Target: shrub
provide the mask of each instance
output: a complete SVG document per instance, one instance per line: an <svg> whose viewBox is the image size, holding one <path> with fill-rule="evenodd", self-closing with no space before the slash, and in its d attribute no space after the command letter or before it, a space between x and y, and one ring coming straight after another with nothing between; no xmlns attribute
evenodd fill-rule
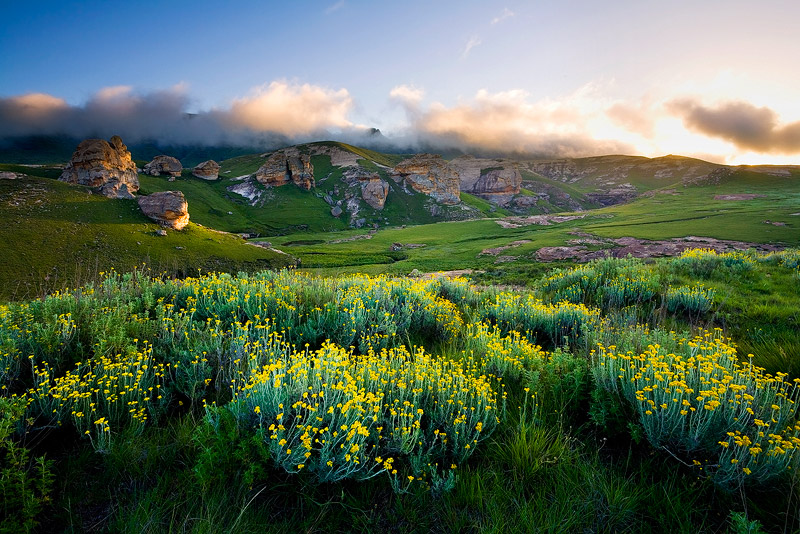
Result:
<svg viewBox="0 0 800 534"><path fill-rule="evenodd" d="M797 419L800 378L788 383L785 374L767 375L761 368L740 364L734 347L716 329L689 340L679 340L679 350L669 354L657 345L651 346L642 354L620 353L613 347L600 346L595 356L594 374L598 385L624 398L632 405L647 438L654 447L665 448L676 455L690 455L695 464L707 470L715 482L724 486L738 486L746 482L766 483L786 471L800 466L800 423Z"/></svg>

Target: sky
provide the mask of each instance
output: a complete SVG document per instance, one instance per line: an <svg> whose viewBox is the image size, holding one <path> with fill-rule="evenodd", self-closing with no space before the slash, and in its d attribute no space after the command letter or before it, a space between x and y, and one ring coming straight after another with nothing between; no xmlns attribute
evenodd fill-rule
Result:
<svg viewBox="0 0 800 534"><path fill-rule="evenodd" d="M0 138L34 134L64 134L79 137L120 135L128 143L150 138L180 144L248 143L277 138L295 141L330 139L359 142L371 128L380 128L387 144L482 153L525 153L540 157L574 157L622 153L653 157L676 153L728 164L800 164L800 36L795 28L800 16L800 2L720 0L630 1L430 1L378 2L346 0L278 2L144 1L121 2L71 1L1 2L0 16Z"/></svg>

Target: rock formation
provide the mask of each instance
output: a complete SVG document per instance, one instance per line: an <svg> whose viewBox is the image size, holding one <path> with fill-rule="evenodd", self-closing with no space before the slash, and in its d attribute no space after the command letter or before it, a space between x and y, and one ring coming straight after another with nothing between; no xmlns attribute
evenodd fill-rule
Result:
<svg viewBox="0 0 800 534"><path fill-rule="evenodd" d="M139 189L138 176L136 166L133 162L129 151L119 136L113 136L109 142L101 139L88 139L81 142L78 146L71 159L60 176L59 180L69 183L87 186L94 188L105 196L112 198L133 198L133 194Z"/></svg>
<svg viewBox="0 0 800 534"><path fill-rule="evenodd" d="M182 192L180 191L164 191L145 196L139 196L138 201L139 207L145 215L164 226L172 229L179 230L183 229L189 222L188 204Z"/></svg>
<svg viewBox="0 0 800 534"><path fill-rule="evenodd" d="M395 165L391 177L398 182L403 181L416 191L426 194L442 204L456 204L460 202L460 185L458 172L447 164L440 155L424 154L418 154Z"/></svg>
<svg viewBox="0 0 800 534"><path fill-rule="evenodd" d="M182 165L178 159L164 155L158 155L151 162L145 165L143 172L152 176L158 176L162 174L165 174L176 177L180 177L182 170Z"/></svg>
<svg viewBox="0 0 800 534"><path fill-rule="evenodd" d="M367 179L361 181L361 189L362 197L366 203L375 209L382 210L385 204L387 195L389 190L389 185L376 174L374 174Z"/></svg>
<svg viewBox="0 0 800 534"><path fill-rule="evenodd" d="M315 186L313 170L309 155L301 153L297 148L291 147L290 148L277 151L270 155L265 162L256 172L254 176L257 181L267 186L278 187L291 182L303 189L308 190Z"/></svg>
<svg viewBox="0 0 800 534"><path fill-rule="evenodd" d="M458 171L460 182L460 190L482 198L494 204L504 206L511 202L513 196L519 194L522 181L522 177L516 165L501 159L482 159L471 156L462 156L451 161L450 165Z"/></svg>
<svg viewBox="0 0 800 534"><path fill-rule="evenodd" d="M219 178L220 165L211 159L207 161L203 162L194 167L192 174L196 177L206 180L213 181Z"/></svg>

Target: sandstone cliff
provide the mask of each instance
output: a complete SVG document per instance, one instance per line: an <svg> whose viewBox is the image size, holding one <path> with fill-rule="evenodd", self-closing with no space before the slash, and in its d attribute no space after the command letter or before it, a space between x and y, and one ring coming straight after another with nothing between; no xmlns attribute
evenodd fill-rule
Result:
<svg viewBox="0 0 800 534"><path fill-rule="evenodd" d="M254 176L257 181L269 187L278 187L291 182L302 189L309 190L315 186L314 172L309 155L300 152L295 146L277 151L270 155L262 166L256 172Z"/></svg>
<svg viewBox="0 0 800 534"><path fill-rule="evenodd" d="M519 194L522 182L522 177L516 164L502 159L491 159L477 158L468 155L455 158L449 164L456 169L459 175L461 191L469 193L489 201L494 204L504 206L510 203L515 195Z"/></svg>
<svg viewBox="0 0 800 534"><path fill-rule="evenodd" d="M445 204L456 204L460 202L460 185L458 172L444 161L441 156L429 154L418 154L395 165L391 177L398 182L403 181L416 191L428 195L438 202Z"/></svg>
<svg viewBox="0 0 800 534"><path fill-rule="evenodd" d="M105 196L112 198L133 198L133 194L139 189L138 176L136 166L133 162L129 151L119 136L113 136L109 142L101 139L86 139L79 144L70 161L63 171L59 179L64 182L92 187Z"/></svg>

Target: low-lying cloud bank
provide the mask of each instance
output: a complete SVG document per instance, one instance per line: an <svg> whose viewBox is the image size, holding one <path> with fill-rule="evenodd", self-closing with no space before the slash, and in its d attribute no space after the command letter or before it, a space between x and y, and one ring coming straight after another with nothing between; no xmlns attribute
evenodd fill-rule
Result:
<svg viewBox="0 0 800 534"><path fill-rule="evenodd" d="M190 99L182 87L140 94L127 86L107 88L95 93L84 105L74 106L55 96L37 93L0 99L0 138L34 135L64 135L81 138L93 136L106 138L118 133L127 142L134 143L147 140L155 140L166 144L197 145L259 145L266 139L285 138L292 141L312 139L337 132L356 135L360 130L347 119L354 103L346 89L333 90L311 85L276 81L250 92L248 96L234 100L228 109L215 109L199 113L188 113Z"/></svg>
<svg viewBox="0 0 800 534"><path fill-rule="evenodd" d="M38 93L0 98L0 140L33 135L63 135L76 138L121 136L129 145L151 140L164 145L234 146L268 148L294 143L332 139L389 151L461 152L487 156L513 154L540 157L577 157L608 154L666 154L703 155L722 163L741 154L786 155L800 154L800 122L781 123L777 111L736 99L711 106L697 98L677 98L673 95L648 96L637 102L614 99L608 86L590 84L559 98L534 100L525 90L491 92L482 90L451 105L427 101L424 89L408 85L397 85L387 96L395 109L405 114L405 123L394 127L385 137L352 121L357 106L349 91L278 80L257 88L224 108L190 113L191 101L184 87L142 93L126 86L101 89L82 105L72 105L52 95Z"/></svg>

